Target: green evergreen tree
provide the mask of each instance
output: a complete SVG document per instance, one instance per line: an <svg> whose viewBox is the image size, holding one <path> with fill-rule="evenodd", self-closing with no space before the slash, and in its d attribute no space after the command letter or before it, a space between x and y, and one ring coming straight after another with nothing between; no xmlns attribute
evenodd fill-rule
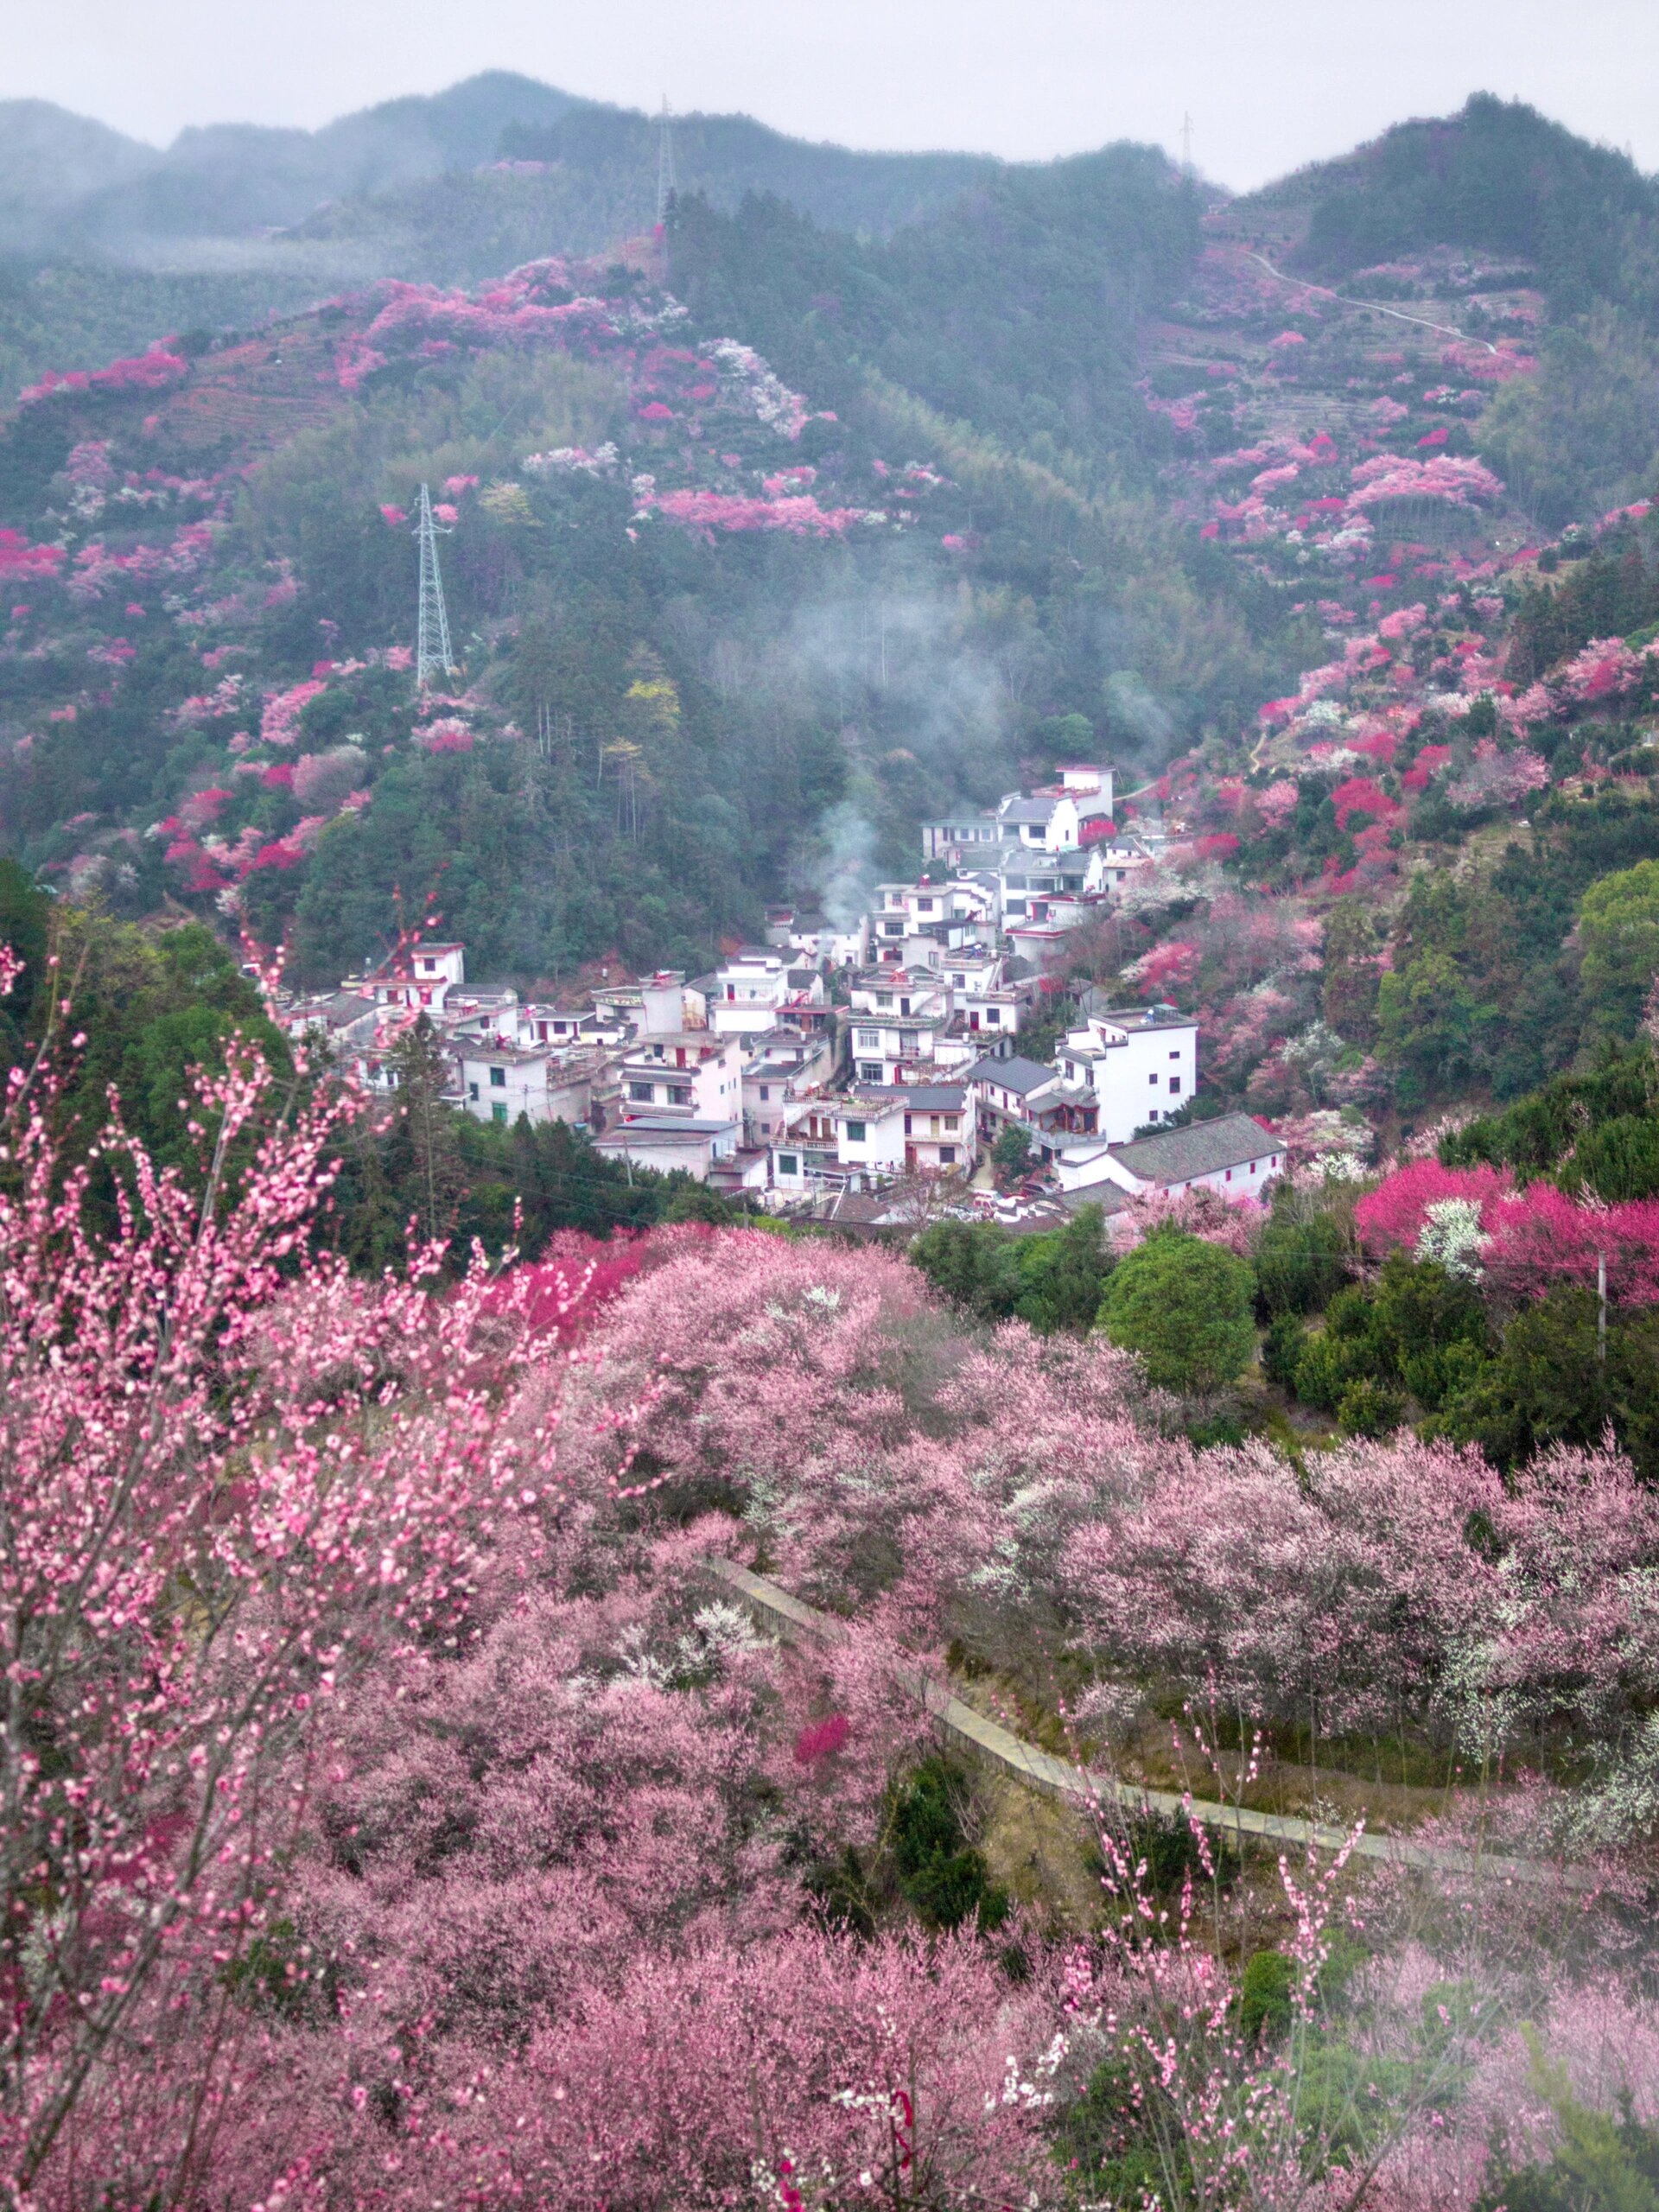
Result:
<svg viewBox="0 0 1659 2212"><path fill-rule="evenodd" d="M1214 1392L1234 1382L1251 1357L1255 1339L1252 1318L1254 1274L1248 1262L1219 1247L1177 1230L1155 1230L1117 1264L1108 1282L1100 1308L1100 1323L1110 1341L1141 1354L1149 1380L1157 1387L1179 1391Z"/></svg>
<svg viewBox="0 0 1659 2212"><path fill-rule="evenodd" d="M414 1219L419 1236L431 1240L453 1238L467 1186L452 1109L443 1097L452 1068L429 1018L423 1012L401 1033L389 1062L396 1086L395 1109L384 1146L383 1166L386 1182L406 1221Z"/></svg>

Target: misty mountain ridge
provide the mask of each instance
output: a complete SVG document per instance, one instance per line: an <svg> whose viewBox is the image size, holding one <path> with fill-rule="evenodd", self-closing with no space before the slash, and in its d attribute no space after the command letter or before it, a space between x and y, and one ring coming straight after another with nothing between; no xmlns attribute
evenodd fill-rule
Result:
<svg viewBox="0 0 1659 2212"><path fill-rule="evenodd" d="M577 226L560 245L588 251L655 218L658 124L643 113L585 100L510 72L488 72L434 95L403 97L342 118L315 131L232 123L188 128L163 151L41 101L0 102L0 252L92 254L149 266L226 265L226 245L307 225L289 257L327 263L327 241L381 231L396 255L426 210L398 196L493 168L489 190L524 199L524 180L558 171L564 186L529 194ZM673 123L677 182L727 206L749 190L774 191L822 221L886 232L929 213L1005 166L988 157L951 153L879 154L794 140L746 117L690 115ZM334 228L328 220L329 203L385 202Z"/></svg>

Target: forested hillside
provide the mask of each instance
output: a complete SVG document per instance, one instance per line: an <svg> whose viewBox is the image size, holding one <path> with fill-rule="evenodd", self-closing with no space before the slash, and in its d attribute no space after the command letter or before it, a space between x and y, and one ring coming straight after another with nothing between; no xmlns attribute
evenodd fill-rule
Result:
<svg viewBox="0 0 1659 2212"><path fill-rule="evenodd" d="M796 244L775 202L727 219L692 199L671 228L690 304L665 289L652 244L611 264L539 263L469 294L386 284L240 339L194 334L103 372L48 378L28 393L5 432L3 479L16 607L9 642L8 817L22 856L140 913L163 894L238 913L267 935L295 924L302 971L327 978L373 947L397 887L416 901L435 888L485 969L550 975L613 946L632 961L698 961L780 889L808 892L839 864L907 864L918 814L965 793L985 801L1079 713L1143 752L1292 668L1279 610L1246 601L1158 515L1138 443L1147 422L1132 385L1137 312L1192 265L1196 210L1155 158L1128 155L1061 170L873 249L815 231L823 256L869 263L871 367L836 340L800 359L801 391L733 329L777 326L786 308L733 297L719 257L745 251L734 222L785 225L775 251L749 256L754 283L788 287ZM412 641L413 550L405 519L423 479L439 497L464 681L445 709L415 700L400 664ZM996 329L996 270L1028 288L1033 410L1076 407L1084 460L1033 433L976 361L975 332ZM1101 232L1084 317L1058 241L1086 218Z"/></svg>
<svg viewBox="0 0 1659 2212"><path fill-rule="evenodd" d="M384 278L473 284L551 251L586 256L643 231L656 219L660 148L656 123L640 113L584 100L509 72L488 72L434 96L388 101L311 132L237 125L188 130L162 151L39 101L0 102L0 396L50 368L92 368L168 329L242 326L306 305L341 285ZM690 116L674 121L673 167L683 188L733 207L746 191L775 192L819 221L880 236L939 211L1003 165L966 155L868 155L789 139L741 116Z"/></svg>

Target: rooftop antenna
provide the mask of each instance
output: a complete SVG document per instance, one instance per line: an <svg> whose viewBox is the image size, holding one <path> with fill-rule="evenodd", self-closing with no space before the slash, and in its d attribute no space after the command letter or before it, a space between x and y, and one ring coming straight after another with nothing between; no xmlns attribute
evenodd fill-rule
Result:
<svg viewBox="0 0 1659 2212"><path fill-rule="evenodd" d="M1192 156L1192 124L1190 112L1184 112L1182 130L1183 154L1182 168L1184 175L1189 178L1193 175Z"/></svg>
<svg viewBox="0 0 1659 2212"><path fill-rule="evenodd" d="M417 532L420 558L416 661L416 688L423 690L438 673L448 677L454 672L435 537L450 531L435 524L428 485L422 482Z"/></svg>
<svg viewBox="0 0 1659 2212"><path fill-rule="evenodd" d="M671 111L664 94L662 102L658 122L658 168L657 197L657 222L659 226L664 225L670 204L677 190L671 127Z"/></svg>

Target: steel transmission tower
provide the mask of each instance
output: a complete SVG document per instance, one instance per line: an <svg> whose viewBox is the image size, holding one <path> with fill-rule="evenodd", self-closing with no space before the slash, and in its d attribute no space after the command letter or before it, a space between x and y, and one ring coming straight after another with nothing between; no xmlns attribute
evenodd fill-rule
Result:
<svg viewBox="0 0 1659 2212"><path fill-rule="evenodd" d="M669 206L677 191L677 182L671 129L671 112L664 95L658 120L658 167L657 203L657 221L659 226L665 223Z"/></svg>
<svg viewBox="0 0 1659 2212"><path fill-rule="evenodd" d="M436 674L454 674L436 541L437 535L449 532L435 523L427 483L421 486L419 516L416 532L419 546L419 591L416 658L416 688L423 690Z"/></svg>

